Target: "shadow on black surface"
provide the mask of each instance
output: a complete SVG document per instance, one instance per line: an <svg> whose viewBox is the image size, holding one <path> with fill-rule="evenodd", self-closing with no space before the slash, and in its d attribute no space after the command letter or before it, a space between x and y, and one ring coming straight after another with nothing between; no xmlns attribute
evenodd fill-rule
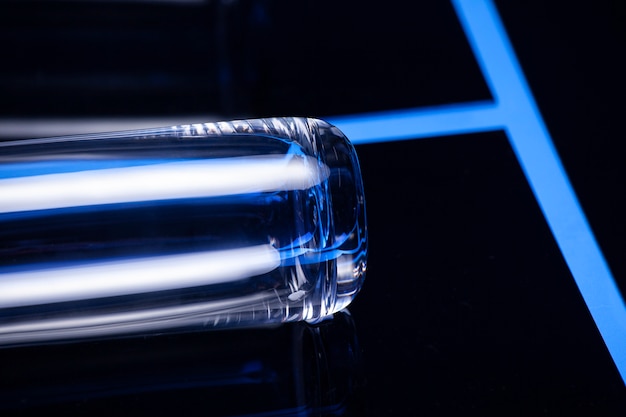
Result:
<svg viewBox="0 0 626 417"><path fill-rule="evenodd" d="M333 319L315 326L299 323L283 325L277 328L222 331L15 348L0 350L0 415L38 415L42 413L65 415L137 415L288 416L329 416L362 415L362 366L354 323L348 312L340 312Z"/></svg>

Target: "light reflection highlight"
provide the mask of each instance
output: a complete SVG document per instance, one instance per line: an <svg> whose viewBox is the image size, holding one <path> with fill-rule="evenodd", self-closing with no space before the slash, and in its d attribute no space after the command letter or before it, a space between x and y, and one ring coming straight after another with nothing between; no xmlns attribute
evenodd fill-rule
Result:
<svg viewBox="0 0 626 417"><path fill-rule="evenodd" d="M150 165L32 176L0 180L0 213L5 213L119 203L223 196L276 191L304 190L320 183L328 177L329 169L310 156L294 155L265 155L246 157L224 158L212 160L196 160Z"/></svg>
<svg viewBox="0 0 626 417"><path fill-rule="evenodd" d="M150 332L171 328L181 328L195 326L216 326L222 321L236 320L238 310L259 307L259 314L271 315L271 310L262 311L259 306L267 306L267 302L277 297L274 292L268 291L229 299L208 301L189 304L121 311L109 313L92 313L67 317L24 320L17 323L0 326L0 345L22 344L35 342L46 341L79 339L91 337L105 337L138 332L146 334Z"/></svg>
<svg viewBox="0 0 626 417"><path fill-rule="evenodd" d="M98 298L167 290L231 282L270 272L278 267L281 263L279 252L269 244L235 249L121 260L75 266L20 272L7 273L0 275L0 308L5 308Z"/></svg>

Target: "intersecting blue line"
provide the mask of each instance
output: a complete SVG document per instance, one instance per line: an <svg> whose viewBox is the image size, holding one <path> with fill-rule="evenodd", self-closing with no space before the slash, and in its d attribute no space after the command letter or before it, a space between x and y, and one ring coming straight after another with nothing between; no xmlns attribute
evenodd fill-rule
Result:
<svg viewBox="0 0 626 417"><path fill-rule="evenodd" d="M457 13L495 102L477 102L429 108L401 110L376 114L336 117L328 120L338 127L356 144L423 138L504 129L508 138L554 237L622 378L626 383L626 306L569 181L495 8L490 0L452 0Z"/></svg>

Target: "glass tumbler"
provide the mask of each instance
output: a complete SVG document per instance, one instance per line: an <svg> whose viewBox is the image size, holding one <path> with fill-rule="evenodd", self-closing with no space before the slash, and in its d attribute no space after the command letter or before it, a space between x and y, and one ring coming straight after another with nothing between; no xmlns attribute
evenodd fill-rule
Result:
<svg viewBox="0 0 626 417"><path fill-rule="evenodd" d="M0 346L111 336L275 324L292 321L318 322L347 306L361 287L366 269L367 233L363 188L355 149L337 128L320 120L305 118L272 118L197 124L110 133L0 142Z"/></svg>

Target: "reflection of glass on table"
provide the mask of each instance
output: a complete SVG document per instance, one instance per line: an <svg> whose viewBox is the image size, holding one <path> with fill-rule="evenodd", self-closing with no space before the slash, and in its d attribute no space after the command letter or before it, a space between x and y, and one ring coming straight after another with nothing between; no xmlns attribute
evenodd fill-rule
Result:
<svg viewBox="0 0 626 417"><path fill-rule="evenodd" d="M0 381L0 415L38 415L53 409L60 415L167 414L224 416L253 415L307 416L334 415L362 415L363 366L354 323L349 314L340 311L332 319L316 325L299 322L270 329L252 329L129 338L112 340L84 341L78 343L29 346L3 349L0 362L3 377Z"/></svg>

